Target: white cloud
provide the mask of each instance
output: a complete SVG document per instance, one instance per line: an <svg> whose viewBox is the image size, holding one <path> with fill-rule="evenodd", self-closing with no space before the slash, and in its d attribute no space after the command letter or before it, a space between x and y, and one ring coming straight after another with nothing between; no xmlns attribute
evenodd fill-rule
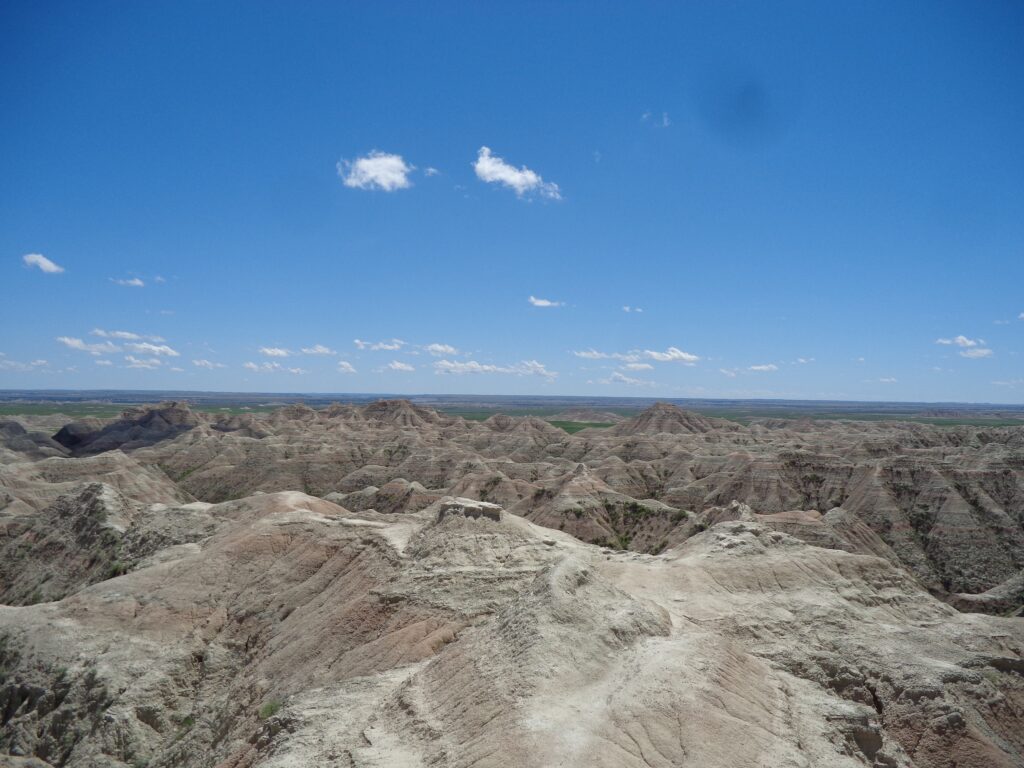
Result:
<svg viewBox="0 0 1024 768"><path fill-rule="evenodd" d="M98 359L93 362L97 365L102 366L110 366L114 364L108 359Z"/></svg>
<svg viewBox="0 0 1024 768"><path fill-rule="evenodd" d="M225 368L226 366L221 363L215 362L205 359L194 359L192 362L194 366L211 370L218 368Z"/></svg>
<svg viewBox="0 0 1024 768"><path fill-rule="evenodd" d="M62 336L56 338L56 341L72 349L89 353L96 356L118 352L120 348L110 342L92 343L88 343L79 338Z"/></svg>
<svg viewBox="0 0 1024 768"><path fill-rule="evenodd" d="M158 358L152 358L140 359L128 354L124 359L128 363L127 367L132 368L147 369L151 370L159 367L162 365L162 361Z"/></svg>
<svg viewBox="0 0 1024 768"><path fill-rule="evenodd" d="M337 354L335 351L321 344L317 344L310 347L301 349L302 353L307 355L324 356L328 356Z"/></svg>
<svg viewBox="0 0 1024 768"><path fill-rule="evenodd" d="M627 376L618 371L614 371L608 379L600 380L601 384L611 384L618 383L633 386L653 386L654 382L648 381Z"/></svg>
<svg viewBox="0 0 1024 768"><path fill-rule="evenodd" d="M275 361L266 361L258 364L250 361L243 364L242 368L255 372L265 373L274 372L287 372L293 374L304 374L309 372L301 368L287 368Z"/></svg>
<svg viewBox="0 0 1024 768"><path fill-rule="evenodd" d="M627 305L622 306L622 311L629 313L643 313L643 309L639 307L634 307Z"/></svg>
<svg viewBox="0 0 1024 768"><path fill-rule="evenodd" d="M662 113L660 118L654 116L652 112L649 110L640 115L643 122L648 122L659 127L666 128L671 125L671 121L666 111Z"/></svg>
<svg viewBox="0 0 1024 768"><path fill-rule="evenodd" d="M348 362L343 360L338 362L338 371L342 373L351 374L356 374L357 372L355 368Z"/></svg>
<svg viewBox="0 0 1024 768"><path fill-rule="evenodd" d="M48 365L48 361L40 359L34 360L28 363L12 360L2 353L0 353L0 370L23 372L29 372L44 368Z"/></svg>
<svg viewBox="0 0 1024 768"><path fill-rule="evenodd" d="M132 287L144 287L145 285L144 281L136 277L134 278L120 279L110 278L111 282L121 286Z"/></svg>
<svg viewBox="0 0 1024 768"><path fill-rule="evenodd" d="M702 359L698 356L681 350L673 346L664 351L652 350L632 350L627 353L610 353L598 351L592 348L585 350L573 351L572 354L578 357L591 360L608 359L620 360L626 363L639 363L643 358L660 362L681 362L686 365L692 365ZM633 368L638 371L641 368Z"/></svg>
<svg viewBox="0 0 1024 768"><path fill-rule="evenodd" d="M125 348L135 352L159 356L178 357L180 353L166 345L158 345L147 342L141 342L139 343L129 343L125 344Z"/></svg>
<svg viewBox="0 0 1024 768"><path fill-rule="evenodd" d="M55 274L64 273L64 269L43 255L35 253L26 254L22 257L24 264L28 267L35 267L48 274Z"/></svg>
<svg viewBox="0 0 1024 768"><path fill-rule="evenodd" d="M462 375L469 374L498 373L511 373L512 369L491 364L482 364L477 361L472 360L468 361L452 361L445 359L433 363L436 374L444 374Z"/></svg>
<svg viewBox="0 0 1024 768"><path fill-rule="evenodd" d="M269 347L261 347L258 352L264 356L273 357L287 357L291 355L291 351L285 348Z"/></svg>
<svg viewBox="0 0 1024 768"><path fill-rule="evenodd" d="M897 383L897 379L893 377L882 377L878 379L878 383Z"/></svg>
<svg viewBox="0 0 1024 768"><path fill-rule="evenodd" d="M337 164L337 171L346 187L361 189L374 189L390 192L411 187L409 175L415 168L405 162L401 155L374 150L367 155L352 161L342 161Z"/></svg>
<svg viewBox="0 0 1024 768"><path fill-rule="evenodd" d="M550 380L558 376L557 372L549 371L545 365L535 360L527 360L511 366L501 366L490 364L482 364L477 361L452 361L445 359L432 364L437 374L445 374L461 375L474 374L507 374L521 376L540 376Z"/></svg>
<svg viewBox="0 0 1024 768"><path fill-rule="evenodd" d="M429 353L434 356L453 355L458 353L457 349L450 345L438 343L432 343L423 348Z"/></svg>
<svg viewBox="0 0 1024 768"><path fill-rule="evenodd" d="M564 306L564 302L545 299L536 297L532 295L528 297L528 302L535 307L542 307L546 308L553 307L559 307Z"/></svg>
<svg viewBox="0 0 1024 768"><path fill-rule="evenodd" d="M159 275L158 275L154 277L154 282L159 283L157 284L162 284L166 282L166 280L163 276Z"/></svg>
<svg viewBox="0 0 1024 768"><path fill-rule="evenodd" d="M747 368L751 371L762 372L769 372L778 370L778 366L772 363L752 365Z"/></svg>
<svg viewBox="0 0 1024 768"><path fill-rule="evenodd" d="M558 184L543 181L541 176L525 166L517 168L509 164L499 157L494 156L489 148L485 146L480 148L474 167L477 177L486 183L498 183L514 190L517 196L522 197L526 194L535 192L543 197L556 200L562 199Z"/></svg>
<svg viewBox="0 0 1024 768"><path fill-rule="evenodd" d="M165 340L162 337L153 335L145 335L124 331L110 331L94 328L89 334L102 338L104 338L133 341L148 340L148 341L161 342Z"/></svg>
<svg viewBox="0 0 1024 768"><path fill-rule="evenodd" d="M592 348L587 350L573 351L572 354L578 357L591 360L608 359L613 359L628 362L636 362L640 360L640 355L636 353L608 353L595 350Z"/></svg>
<svg viewBox="0 0 1024 768"><path fill-rule="evenodd" d="M690 353L682 351L675 347L669 347L666 351L662 352L650 350L644 350L643 355L648 358L661 362L682 362L688 365L692 365L701 359L700 357Z"/></svg>
<svg viewBox="0 0 1024 768"><path fill-rule="evenodd" d="M1021 312L1018 316L1018 320L1020 320L1024 321L1024 312Z"/></svg>
<svg viewBox="0 0 1024 768"><path fill-rule="evenodd" d="M984 344L984 340L974 340L964 336L965 335L959 335L953 338L940 338L936 340L935 344L946 345L954 345L966 348L975 347L980 344Z"/></svg>
<svg viewBox="0 0 1024 768"><path fill-rule="evenodd" d="M557 372L547 370L543 364L535 360L528 360L522 362L515 366L517 375L538 375L552 380L558 376Z"/></svg>
<svg viewBox="0 0 1024 768"><path fill-rule="evenodd" d="M736 378L738 371L737 369L732 369L720 368L719 371L724 375L730 378Z"/></svg>
<svg viewBox="0 0 1024 768"><path fill-rule="evenodd" d="M398 361L391 361L385 368L395 371L410 372L415 370L414 366Z"/></svg>
<svg viewBox="0 0 1024 768"><path fill-rule="evenodd" d="M795 360L797 364L807 364L815 361L814 357L808 358L799 357Z"/></svg>
<svg viewBox="0 0 1024 768"><path fill-rule="evenodd" d="M426 176L430 177L435 176L440 174L439 170L433 167L426 167L423 172Z"/></svg>
<svg viewBox="0 0 1024 768"><path fill-rule="evenodd" d="M641 370L653 370L654 366L648 363L636 362L632 362L630 363L626 363L623 367L624 369L636 371Z"/></svg>
<svg viewBox="0 0 1024 768"><path fill-rule="evenodd" d="M404 340L394 339L377 342L370 342L358 339L354 339L354 343L357 348L361 350L369 349L371 351L397 351L407 344Z"/></svg>
<svg viewBox="0 0 1024 768"><path fill-rule="evenodd" d="M991 357L994 354L992 349L984 348L971 348L962 350L959 352L960 356L970 359L978 359Z"/></svg>
<svg viewBox="0 0 1024 768"><path fill-rule="evenodd" d="M1011 388L1024 387L1024 378L1018 378L1020 379L1002 380L993 381L992 384L998 386Z"/></svg>

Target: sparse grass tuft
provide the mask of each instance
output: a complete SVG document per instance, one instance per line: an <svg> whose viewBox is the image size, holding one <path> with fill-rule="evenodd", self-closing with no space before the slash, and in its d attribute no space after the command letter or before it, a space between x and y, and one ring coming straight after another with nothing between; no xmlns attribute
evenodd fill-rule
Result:
<svg viewBox="0 0 1024 768"><path fill-rule="evenodd" d="M265 720L276 714L280 709L282 705L278 700L272 699L261 706L258 711L258 715L261 720Z"/></svg>

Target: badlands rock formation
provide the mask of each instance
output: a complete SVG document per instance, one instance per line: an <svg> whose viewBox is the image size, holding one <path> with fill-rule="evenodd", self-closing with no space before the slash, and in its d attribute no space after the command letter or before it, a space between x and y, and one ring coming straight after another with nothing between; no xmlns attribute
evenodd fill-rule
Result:
<svg viewBox="0 0 1024 768"><path fill-rule="evenodd" d="M568 434L539 419L501 416L474 423L397 400L365 406L287 407L267 415L207 416L178 403L131 410L118 420L64 425L50 442L25 418L5 430L0 474L0 764L46 766L723 766L1024 766L1024 430L845 422L768 422L745 427L660 405L610 428Z"/></svg>

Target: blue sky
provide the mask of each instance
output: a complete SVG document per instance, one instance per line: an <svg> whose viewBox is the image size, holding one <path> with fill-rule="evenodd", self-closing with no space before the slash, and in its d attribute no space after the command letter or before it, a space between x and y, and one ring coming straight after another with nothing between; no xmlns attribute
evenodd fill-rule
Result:
<svg viewBox="0 0 1024 768"><path fill-rule="evenodd" d="M1019 3L264 3L3 3L0 21L0 388L160 388L256 391L506 393L1024 402L1024 7Z"/></svg>

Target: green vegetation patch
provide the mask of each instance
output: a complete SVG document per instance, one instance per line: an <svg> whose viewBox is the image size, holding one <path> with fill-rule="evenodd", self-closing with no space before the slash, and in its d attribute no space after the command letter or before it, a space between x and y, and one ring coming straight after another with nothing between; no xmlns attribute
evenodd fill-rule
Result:
<svg viewBox="0 0 1024 768"><path fill-rule="evenodd" d="M264 720L269 718L276 714L280 709L282 705L280 701L273 699L261 705L258 711L258 715L261 720Z"/></svg>
<svg viewBox="0 0 1024 768"><path fill-rule="evenodd" d="M611 423L601 422L579 422L569 421L549 420L548 422L553 426L561 429L570 434L575 433L583 429L590 428L604 429L615 425Z"/></svg>

